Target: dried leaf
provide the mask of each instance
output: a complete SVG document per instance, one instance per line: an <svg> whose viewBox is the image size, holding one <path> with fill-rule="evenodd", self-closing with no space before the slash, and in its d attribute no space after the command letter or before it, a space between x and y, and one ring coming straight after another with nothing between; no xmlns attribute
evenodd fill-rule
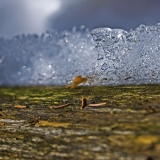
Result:
<svg viewBox="0 0 160 160"><path fill-rule="evenodd" d="M71 89L75 88L81 83L85 84L87 80L87 78L84 78L80 75L76 77L72 80L74 82L71 84L66 86L66 88L71 88Z"/></svg>

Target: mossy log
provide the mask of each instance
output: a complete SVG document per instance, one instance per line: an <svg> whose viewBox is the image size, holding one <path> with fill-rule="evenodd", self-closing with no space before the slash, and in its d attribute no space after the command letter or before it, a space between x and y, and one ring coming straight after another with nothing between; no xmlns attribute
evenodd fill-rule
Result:
<svg viewBox="0 0 160 160"><path fill-rule="evenodd" d="M156 160L160 159L160 85L142 85L138 86L83 86L73 89L69 89L62 86L34 87L0 87L0 159L40 159L44 160L53 159L81 159L85 160L102 159L109 159L114 160L118 159L129 160ZM85 98L85 107L82 107L82 103ZM102 105L91 105L89 104L104 104Z"/></svg>

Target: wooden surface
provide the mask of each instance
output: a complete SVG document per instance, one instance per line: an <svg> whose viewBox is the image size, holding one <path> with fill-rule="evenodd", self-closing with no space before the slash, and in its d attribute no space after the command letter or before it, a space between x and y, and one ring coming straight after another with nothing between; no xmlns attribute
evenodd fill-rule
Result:
<svg viewBox="0 0 160 160"><path fill-rule="evenodd" d="M82 86L75 89L67 89L63 87L16 87L0 88L0 159L40 159L44 160L53 159L76 159L91 160L96 159L107 160L105 159L117 160L121 159L126 160L156 160L160 159L160 85L143 85L141 86L128 86L108 87L104 86L98 87L86 87ZM92 107L88 104L98 104L100 103L106 103L105 105ZM85 97L87 105L82 110L82 101ZM59 106L63 106L64 107L56 108Z"/></svg>

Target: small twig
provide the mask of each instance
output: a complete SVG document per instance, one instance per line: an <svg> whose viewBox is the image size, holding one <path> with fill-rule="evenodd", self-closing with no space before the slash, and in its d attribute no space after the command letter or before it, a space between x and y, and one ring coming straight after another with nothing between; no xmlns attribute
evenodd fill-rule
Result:
<svg viewBox="0 0 160 160"><path fill-rule="evenodd" d="M82 98L82 104L80 108L80 109L84 109L87 105L87 101L86 98Z"/></svg>
<svg viewBox="0 0 160 160"><path fill-rule="evenodd" d="M57 109L58 109L66 107L72 104L70 103L62 105L58 106L54 106L50 108Z"/></svg>
<svg viewBox="0 0 160 160"><path fill-rule="evenodd" d="M106 105L105 101L104 103L92 104L88 104L89 107L97 107Z"/></svg>
<svg viewBox="0 0 160 160"><path fill-rule="evenodd" d="M24 109L28 107L21 105L20 105L14 105L15 108L20 109Z"/></svg>

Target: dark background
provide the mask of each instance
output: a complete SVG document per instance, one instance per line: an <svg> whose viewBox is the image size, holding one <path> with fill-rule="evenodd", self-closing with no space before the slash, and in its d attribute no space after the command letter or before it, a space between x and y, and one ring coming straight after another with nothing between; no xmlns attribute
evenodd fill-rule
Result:
<svg viewBox="0 0 160 160"><path fill-rule="evenodd" d="M160 22L160 0L0 0L0 37L11 37L17 34L34 34L32 33L40 34L46 31L54 28L60 31L65 30L71 30L75 26L79 27L83 25L91 29L99 27L122 28L126 30L134 29L141 24L149 25L153 25Z"/></svg>

